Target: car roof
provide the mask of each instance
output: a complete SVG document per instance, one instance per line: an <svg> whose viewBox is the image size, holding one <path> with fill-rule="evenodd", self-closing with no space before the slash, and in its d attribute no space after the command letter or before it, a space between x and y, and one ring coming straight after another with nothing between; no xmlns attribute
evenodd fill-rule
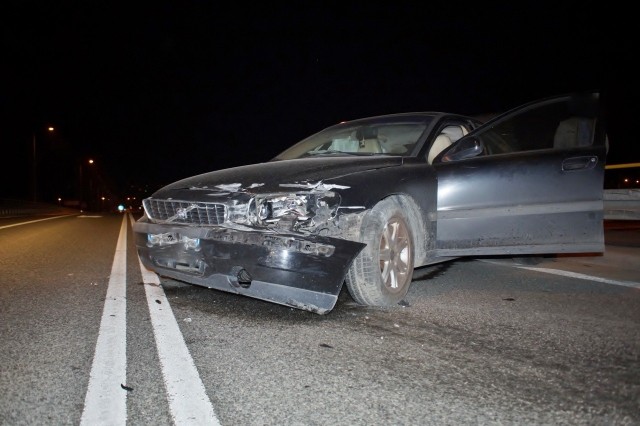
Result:
<svg viewBox="0 0 640 426"><path fill-rule="evenodd" d="M346 123L356 123L364 121L384 121L396 119L401 118L410 118L414 119L427 118L433 118L445 115L452 115L444 112L428 111L423 111L421 112L410 112L396 113L356 118L358 119L346 120L343 121L339 124Z"/></svg>

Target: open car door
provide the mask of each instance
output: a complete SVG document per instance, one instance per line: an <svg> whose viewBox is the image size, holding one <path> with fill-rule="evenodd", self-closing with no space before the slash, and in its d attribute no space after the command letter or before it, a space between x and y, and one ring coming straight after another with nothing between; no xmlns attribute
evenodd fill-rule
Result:
<svg viewBox="0 0 640 426"><path fill-rule="evenodd" d="M537 101L523 106L497 117L458 141L438 156L434 162L438 180L437 231L436 245L439 256L514 254L534 254L572 252L604 252L603 211L603 186L606 151L606 133L600 111L598 93L582 93Z"/></svg>

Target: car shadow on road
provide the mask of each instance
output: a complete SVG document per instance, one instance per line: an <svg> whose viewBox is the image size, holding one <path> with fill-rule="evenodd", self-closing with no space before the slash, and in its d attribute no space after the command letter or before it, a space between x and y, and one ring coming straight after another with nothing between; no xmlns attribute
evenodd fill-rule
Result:
<svg viewBox="0 0 640 426"><path fill-rule="evenodd" d="M412 281L420 280L428 280L442 275L450 268L454 261L448 261L442 263L415 268L414 271Z"/></svg>

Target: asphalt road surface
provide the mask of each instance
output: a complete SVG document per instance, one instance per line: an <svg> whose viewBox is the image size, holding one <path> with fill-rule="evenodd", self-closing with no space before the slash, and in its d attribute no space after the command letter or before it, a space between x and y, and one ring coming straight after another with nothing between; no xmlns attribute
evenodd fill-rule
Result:
<svg viewBox="0 0 640 426"><path fill-rule="evenodd" d="M419 270L403 305L386 309L357 306L344 290L334 310L323 316L248 298L192 286L142 272L135 251L128 215L80 215L34 221L38 218L0 220L0 425L148 424L153 425L460 425L497 424L640 425L640 226L629 222L607 228L607 250L604 256L568 256L545 258L459 260Z"/></svg>

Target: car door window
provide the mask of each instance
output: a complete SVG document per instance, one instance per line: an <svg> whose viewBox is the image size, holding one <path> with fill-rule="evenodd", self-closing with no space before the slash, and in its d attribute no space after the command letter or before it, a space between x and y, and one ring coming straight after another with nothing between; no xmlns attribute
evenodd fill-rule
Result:
<svg viewBox="0 0 640 426"><path fill-rule="evenodd" d="M499 119L474 135L482 144L484 148L483 155L491 155L550 149L569 149L594 145L596 132L597 100L589 96L569 97L551 100L545 105L521 111L518 115L501 120Z"/></svg>

